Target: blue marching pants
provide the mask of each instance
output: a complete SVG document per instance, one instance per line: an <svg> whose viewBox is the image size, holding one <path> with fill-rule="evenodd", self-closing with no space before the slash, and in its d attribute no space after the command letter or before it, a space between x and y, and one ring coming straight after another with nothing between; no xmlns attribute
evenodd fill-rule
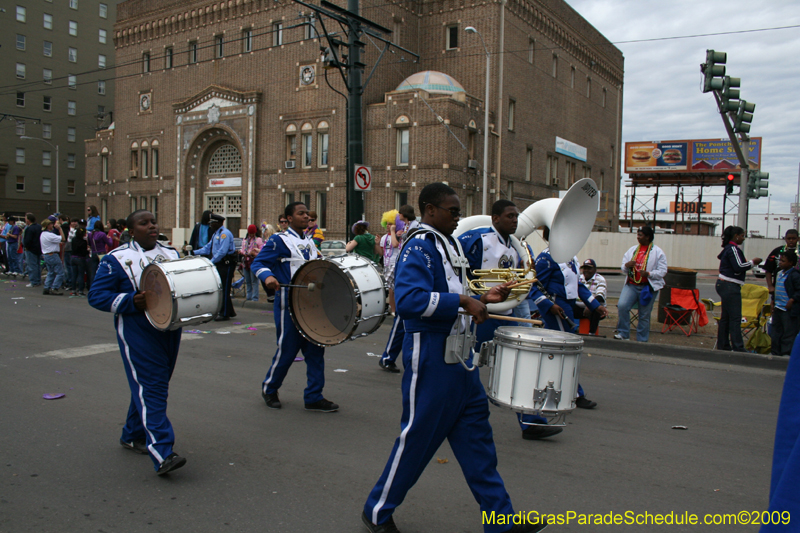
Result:
<svg viewBox="0 0 800 533"><path fill-rule="evenodd" d="M390 363L394 363L402 350L405 333L404 323L398 313L395 317L387 344L382 356L381 360L383 364Z"/></svg>
<svg viewBox="0 0 800 533"><path fill-rule="evenodd" d="M134 315L115 315L115 324L123 362L131 391L131 399L126 422L123 428L121 438L125 441L145 440L156 470L163 461L173 452L174 438L173 428L166 414L169 382L176 363L181 337L181 330L166 332L156 331L149 323L144 314Z"/></svg>
<svg viewBox="0 0 800 533"><path fill-rule="evenodd" d="M304 393L304 401L307 405L323 399L322 391L325 383L324 370L324 348L318 346L305 339L297 330L290 316L288 306L288 288L281 288L276 296L274 308L278 348L262 385L262 392L266 394L276 393L281 386L284 379L298 352L302 350L307 368L307 386Z"/></svg>
<svg viewBox="0 0 800 533"><path fill-rule="evenodd" d="M415 332L405 336L403 347L403 361L405 369L402 382L403 406L400 435L397 439L383 473L367 499L364 512L374 525L385 523L418 479L442 443L447 439L459 463L468 485L482 512L506 514L514 513L511 502L497 469L497 457L490 424L488 402L478 371L468 372L460 364L449 365L444 362L444 351L447 334L430 332ZM508 529L508 525L486 524L483 529L487 533L497 533Z"/></svg>

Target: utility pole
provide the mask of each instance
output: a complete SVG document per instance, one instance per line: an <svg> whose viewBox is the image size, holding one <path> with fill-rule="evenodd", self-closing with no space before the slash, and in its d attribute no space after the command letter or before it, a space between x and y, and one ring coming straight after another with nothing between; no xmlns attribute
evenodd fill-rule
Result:
<svg viewBox="0 0 800 533"><path fill-rule="evenodd" d="M348 8L344 9L326 0L322 0L320 7L298 0L293 1L317 13L323 32L322 36L326 39L328 46L322 48L322 68L327 69L338 68L347 90L347 148L346 181L347 185L346 220L348 239L354 223L364 218L364 193L356 189L354 173L356 166L364 164L363 104L362 99L365 89L387 49L391 47L409 54L418 60L418 55L394 44L382 35L390 35L392 31L359 15L359 0L348 0ZM362 49L366 44L360 39L364 33L384 43L384 48L366 80L362 80L366 65L361 60ZM347 27L347 57L340 53L340 47L346 44L327 31L323 16Z"/></svg>

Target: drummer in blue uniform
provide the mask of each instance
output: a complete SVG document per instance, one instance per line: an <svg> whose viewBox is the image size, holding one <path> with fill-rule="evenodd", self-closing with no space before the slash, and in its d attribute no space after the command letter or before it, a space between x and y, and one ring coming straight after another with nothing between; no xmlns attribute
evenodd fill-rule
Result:
<svg viewBox="0 0 800 533"><path fill-rule="evenodd" d="M179 255L176 250L158 242L158 226L152 213L144 209L132 213L127 220L127 226L132 232L132 240L105 255L101 261L88 295L88 304L99 310L114 313L114 322L123 361L131 392L131 399L126 422L123 428L120 443L124 448L142 454L149 454L159 476L184 466L186 459L173 452L174 432L166 413L169 382L175 366L181 338L181 330L161 331L152 326L145 315L145 292L138 290L142 271L149 263L178 259Z"/></svg>
<svg viewBox="0 0 800 533"><path fill-rule="evenodd" d="M576 256L568 263L556 263L549 252L549 248L545 248L537 257L535 266L538 280L540 284L533 287L529 296L538 308L547 329L577 333L579 328L575 322L572 309L575 301L579 298L591 312L598 310L603 318L608 314L606 308L596 300L589 289L579 282L578 263ZM583 390L579 383L576 406L580 408L589 409L596 407L597 403L586 398ZM549 242L549 228L545 227L543 233L544 240Z"/></svg>
<svg viewBox="0 0 800 533"><path fill-rule="evenodd" d="M226 217L216 214L211 214L209 223L212 233L211 239L206 245L199 249L190 251L190 255L211 256L212 263L217 267L223 287L224 294L223 305L215 321L225 321L236 316L231 297L231 284L236 265L236 250L233 233L222 225Z"/></svg>
<svg viewBox="0 0 800 533"><path fill-rule="evenodd" d="M325 383L324 368L324 348L312 343L301 335L290 316L288 302L289 288L282 285L289 285L295 273L306 261L322 258L313 241L304 234L309 222L309 209L301 202L293 202L286 207L284 213L288 221L288 229L270 237L254 260L251 268L268 289L275 290L274 312L277 340L277 350L262 385L262 396L268 408L279 409L283 406L277 393L298 352L302 350L307 368L307 386L304 393L305 409L311 411L334 412L340 409L338 405L324 398L322 392Z"/></svg>
<svg viewBox="0 0 800 533"><path fill-rule="evenodd" d="M514 514L510 498L497 471L497 458L489 418L488 400L477 370L469 372L460 363L450 364L445 361L445 349L448 336L458 333L467 326L467 319L458 313L462 309L479 323L487 319L486 303L499 303L507 298L510 289L504 284L493 288L479 299L467 296L460 273L467 265L459 244L452 236L460 216L460 201L454 190L443 183L432 183L420 191L419 202L422 218L421 230L404 243L399 259L395 285L398 313L403 318L406 332L403 347L404 374L402 381L403 407L401 429L383 473L367 499L361 519L371 533L398 533L392 516L444 440L448 440L471 490L485 516ZM483 524L484 533L517 532L540 532L547 525L526 523L511 526L505 522Z"/></svg>
<svg viewBox="0 0 800 533"><path fill-rule="evenodd" d="M521 266L521 259L511 240L511 236L517 231L519 211L513 202L502 199L494 203L491 210L492 226L477 228L466 232L458 236L470 265L470 271L480 269L509 269ZM527 440L537 440L546 438L562 432L562 427L547 426L547 418L529 414L524 421L539 425L523 425L523 438ZM477 338L476 347L480 347L484 342L492 341L496 327L513 325L508 322L495 319L488 319L477 327ZM512 316L513 308L496 314Z"/></svg>

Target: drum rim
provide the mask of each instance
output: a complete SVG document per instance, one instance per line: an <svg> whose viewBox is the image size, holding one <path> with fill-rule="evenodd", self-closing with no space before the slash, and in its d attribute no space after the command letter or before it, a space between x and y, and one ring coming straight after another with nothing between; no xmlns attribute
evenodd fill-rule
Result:
<svg viewBox="0 0 800 533"><path fill-rule="evenodd" d="M309 260L299 267L291 279L291 284L296 286L298 281L297 276L303 268L310 263L317 261L324 261L335 264L339 269L346 276L353 286L358 287L353 276L350 274L350 270L334 259L350 256L356 257L365 261L376 273L381 280L385 292L388 290L384 278L378 270L374 262L357 254L351 253L334 256ZM324 343L312 338L299 326L292 302L292 296L294 288L290 287L287 294L289 313L296 330L300 333L301 336L313 344L322 347L336 346L354 338L353 334L358 327L359 323L358 317L354 320L353 325L349 330L343 340L332 343ZM385 297L385 303L384 312L380 319L374 328L363 334L364 336L372 333L380 327L385 319L386 315L385 311L388 306L388 297ZM356 307L363 309L363 304L360 291L356 296Z"/></svg>
<svg viewBox="0 0 800 533"><path fill-rule="evenodd" d="M581 347L585 344L583 338L578 335L567 332L552 330L544 330L556 334L550 338L546 335L537 335L536 330L542 328L530 328L515 326L501 326L496 329L494 335L495 339L507 340L517 342L542 344L546 345L571 346ZM513 329L514 333L507 333Z"/></svg>
<svg viewBox="0 0 800 533"><path fill-rule="evenodd" d="M145 271L151 267L157 267L162 273L168 282L172 299L172 318L176 317L178 313L178 304L176 296L176 289L173 281L168 272L162 265L169 263L184 261L188 259L203 262L208 269L209 266L216 282L218 294L217 301L217 309L212 316L217 316L222 305L222 299L226 296L221 292L225 289L222 284L221 278L215 264L207 258L202 256L188 256L168 261L151 263L144 268L139 280L143 279ZM150 316L149 310L145 309L145 315L152 326L160 331L174 331L184 327L177 321L171 321L169 325L165 328L155 325Z"/></svg>

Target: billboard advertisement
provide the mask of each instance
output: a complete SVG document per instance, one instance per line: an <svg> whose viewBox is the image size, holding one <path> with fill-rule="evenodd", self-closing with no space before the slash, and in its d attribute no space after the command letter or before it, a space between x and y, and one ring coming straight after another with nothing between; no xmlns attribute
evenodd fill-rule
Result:
<svg viewBox="0 0 800 533"><path fill-rule="evenodd" d="M707 140L693 140L634 142L625 143L625 171L629 174L656 172L681 174L712 173L726 173L741 168L730 139L709 139ZM751 169L760 168L761 148L762 137L754 137L742 147Z"/></svg>

